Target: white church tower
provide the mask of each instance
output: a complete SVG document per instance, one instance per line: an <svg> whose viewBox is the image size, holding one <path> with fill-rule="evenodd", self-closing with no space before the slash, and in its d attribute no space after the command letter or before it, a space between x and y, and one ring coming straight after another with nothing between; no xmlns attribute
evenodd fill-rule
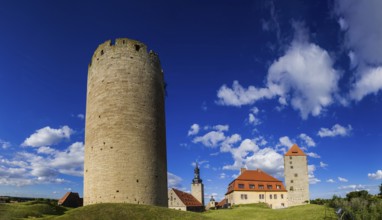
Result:
<svg viewBox="0 0 382 220"><path fill-rule="evenodd" d="M295 144L287 152L284 156L284 168L285 182L288 193L288 206L292 206L301 205L309 203L310 198L309 187L308 167L307 162L307 157L305 153Z"/></svg>
<svg viewBox="0 0 382 220"><path fill-rule="evenodd" d="M194 171L194 179L192 180L191 189L191 193L204 207L204 186L202 182L202 179L200 179L200 171L198 165L198 163L197 162Z"/></svg>

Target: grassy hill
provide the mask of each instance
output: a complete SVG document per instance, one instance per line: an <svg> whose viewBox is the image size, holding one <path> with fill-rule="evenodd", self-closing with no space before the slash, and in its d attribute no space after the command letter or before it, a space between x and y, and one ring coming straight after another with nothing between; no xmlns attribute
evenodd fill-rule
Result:
<svg viewBox="0 0 382 220"><path fill-rule="evenodd" d="M248 205L241 205L232 209L224 209L207 211L202 215L216 219L222 220L229 219L237 219L244 220L248 219L271 220L295 220L299 219L308 220L336 219L337 219L334 210L330 208L324 206L316 205L311 204L307 205L291 207L283 209L272 209L268 208L265 204L250 204Z"/></svg>
<svg viewBox="0 0 382 220"><path fill-rule="evenodd" d="M44 202L25 202L27 203L9 204L0 204L0 220L21 219L32 217L36 219L53 220L103 220L126 219L189 219L191 220L236 219L244 220L249 219L259 219L263 220L284 219L305 219L309 220L318 219L335 219L334 210L317 205L310 205L287 208L285 209L273 210L261 204L244 205L238 206L232 209L218 210L213 210L202 213L197 213L178 211L160 207L142 205L128 204L97 204L74 209L67 209L62 207L58 207L50 203Z"/></svg>

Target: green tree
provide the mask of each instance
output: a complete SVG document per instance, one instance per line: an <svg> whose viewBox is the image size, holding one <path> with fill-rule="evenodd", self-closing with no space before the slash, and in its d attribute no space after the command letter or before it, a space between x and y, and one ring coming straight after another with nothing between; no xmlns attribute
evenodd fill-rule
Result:
<svg viewBox="0 0 382 220"><path fill-rule="evenodd" d="M381 185L379 187L380 193L377 195L382 196L382 182Z"/></svg>
<svg viewBox="0 0 382 220"><path fill-rule="evenodd" d="M367 200L371 198L371 195L367 192L369 191L363 190L359 191L354 191L347 194L346 195L347 200L349 201L353 198L362 198Z"/></svg>

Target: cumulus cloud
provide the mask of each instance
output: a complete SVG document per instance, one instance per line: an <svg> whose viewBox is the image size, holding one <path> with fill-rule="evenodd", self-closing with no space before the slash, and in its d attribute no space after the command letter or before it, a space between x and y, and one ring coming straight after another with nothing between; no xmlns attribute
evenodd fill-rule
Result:
<svg viewBox="0 0 382 220"><path fill-rule="evenodd" d="M0 144L1 148L6 149L8 149L11 145L11 143L0 139Z"/></svg>
<svg viewBox="0 0 382 220"><path fill-rule="evenodd" d="M348 190L357 191L366 189L366 186L359 184L357 185L353 184L355 185L351 185L341 186L337 188L343 190Z"/></svg>
<svg viewBox="0 0 382 220"><path fill-rule="evenodd" d="M329 164L325 164L325 163L321 161L320 164L321 169L322 168L326 168L328 165Z"/></svg>
<svg viewBox="0 0 382 220"><path fill-rule="evenodd" d="M294 25L295 29L295 38L283 56L273 62L269 67L267 76L266 87L260 88L253 86L246 88L240 85L238 81L233 82L232 89L224 85L217 91L218 104L234 106L250 105L260 100L278 97L279 102L282 106L290 103L293 108L299 111L302 118L307 119L309 115L316 116L320 115L325 108L333 103L334 97L337 93L340 74L332 67L333 62L327 51L315 44L307 42L308 37L307 32L302 25Z"/></svg>
<svg viewBox="0 0 382 220"><path fill-rule="evenodd" d="M82 119L82 120L85 119L85 115L83 114L77 114L77 118Z"/></svg>
<svg viewBox="0 0 382 220"><path fill-rule="evenodd" d="M64 126L58 129L51 128L48 126L38 130L24 141L22 144L22 146L40 147L45 146L50 146L56 144L65 139L69 139L71 135L74 131L69 127L68 126Z"/></svg>
<svg viewBox="0 0 382 220"><path fill-rule="evenodd" d="M63 183L68 181L60 177L61 173L72 176L83 176L84 147L82 142L76 142L71 145L62 151L53 149L48 147L41 147L36 150L37 154L29 152L18 152L13 159L8 159L2 158L0 161L0 184L21 186L28 185L50 183Z"/></svg>
<svg viewBox="0 0 382 220"><path fill-rule="evenodd" d="M199 133L200 127L198 124L195 124L191 125L191 126L188 132L188 136L190 136L195 135Z"/></svg>
<svg viewBox="0 0 382 220"><path fill-rule="evenodd" d="M217 125L213 126L213 130L214 129L218 131L228 131L229 129L229 125Z"/></svg>
<svg viewBox="0 0 382 220"><path fill-rule="evenodd" d="M293 143L288 136L284 136L282 137L281 138L280 136L279 141L281 145L286 147L289 148L293 145Z"/></svg>
<svg viewBox="0 0 382 220"><path fill-rule="evenodd" d="M320 182L321 182L321 180L315 177L314 173L316 169L315 165L308 165L308 173L309 183L312 184L316 184Z"/></svg>
<svg viewBox="0 0 382 220"><path fill-rule="evenodd" d="M368 177L371 179L378 180L382 179L382 170L378 170L374 173L368 173Z"/></svg>
<svg viewBox="0 0 382 220"><path fill-rule="evenodd" d="M321 128L317 135L321 137L329 137L342 136L346 136L350 135L350 133L352 129L351 125L349 125L346 127L342 126L338 124L335 124L331 129L327 128Z"/></svg>
<svg viewBox="0 0 382 220"><path fill-rule="evenodd" d="M380 15L380 9L382 6L382 2L378 0L363 1L353 0L337 0L337 13L338 15L346 25L345 34L345 45L349 50L353 52L357 59L358 66L357 67L355 81L352 89L350 92L350 97L355 100L358 101L367 95L373 93L375 94L382 89L381 73L382 61L382 26L381 28L382 19Z"/></svg>
<svg viewBox="0 0 382 220"><path fill-rule="evenodd" d="M362 77L361 77L355 82L353 86L353 90L351 91L350 96L357 101L359 101L365 96L369 94L377 94L382 88L382 66L378 67L372 68L369 68L362 73Z"/></svg>
<svg viewBox="0 0 382 220"><path fill-rule="evenodd" d="M331 179L327 179L329 180L326 180L326 182L331 183L335 183L335 180Z"/></svg>
<svg viewBox="0 0 382 220"><path fill-rule="evenodd" d="M341 182L348 182L348 180L347 179L342 177L338 177L338 180Z"/></svg>
<svg viewBox="0 0 382 220"><path fill-rule="evenodd" d="M218 146L218 144L219 144L226 139L226 138L223 132L221 131L212 131L202 136L195 137L193 140L193 143L202 143L204 146L213 148Z"/></svg>
<svg viewBox="0 0 382 220"><path fill-rule="evenodd" d="M182 178L176 175L169 172L167 172L168 182L168 188L178 188L178 189L182 187L181 184L182 180L183 182Z"/></svg>
<svg viewBox="0 0 382 220"><path fill-rule="evenodd" d="M317 153L311 152L307 152L309 153L305 153L310 157L315 158L320 158L320 157Z"/></svg>
<svg viewBox="0 0 382 220"><path fill-rule="evenodd" d="M303 133L299 135L300 139L302 139L305 143L307 146L312 147L316 146L316 144L313 139L304 133Z"/></svg>

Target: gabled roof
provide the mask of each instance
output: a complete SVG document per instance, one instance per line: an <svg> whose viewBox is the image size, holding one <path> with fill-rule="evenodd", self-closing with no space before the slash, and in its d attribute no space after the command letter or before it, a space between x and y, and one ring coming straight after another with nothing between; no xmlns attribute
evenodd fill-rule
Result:
<svg viewBox="0 0 382 220"><path fill-rule="evenodd" d="M187 206L203 206L194 196L188 193L178 190L174 188L172 188L172 189L182 202Z"/></svg>
<svg viewBox="0 0 382 220"><path fill-rule="evenodd" d="M258 170L246 170L239 175L236 179L237 180L242 180L259 181L263 181L270 182L275 181L280 182L280 180L276 179L260 169L256 169Z"/></svg>
<svg viewBox="0 0 382 220"><path fill-rule="evenodd" d="M227 199L223 198L225 199L223 199L215 206L222 207L227 203Z"/></svg>
<svg viewBox="0 0 382 220"><path fill-rule="evenodd" d="M76 192L68 192L58 201L58 205L61 205L69 207L78 207L83 205L83 201L82 198L80 198L78 193Z"/></svg>
<svg viewBox="0 0 382 220"><path fill-rule="evenodd" d="M58 204L63 204L65 201L69 196L72 192L67 192L58 202Z"/></svg>
<svg viewBox="0 0 382 220"><path fill-rule="evenodd" d="M245 191L274 192L286 192L284 185L281 181L271 176L265 172L259 169L255 170L250 170L242 169L242 173L234 180L229 184L228 189L226 195L234 191Z"/></svg>
<svg viewBox="0 0 382 220"><path fill-rule="evenodd" d="M286 156L306 156L306 154L299 148L297 144L294 144L288 151L285 155Z"/></svg>

